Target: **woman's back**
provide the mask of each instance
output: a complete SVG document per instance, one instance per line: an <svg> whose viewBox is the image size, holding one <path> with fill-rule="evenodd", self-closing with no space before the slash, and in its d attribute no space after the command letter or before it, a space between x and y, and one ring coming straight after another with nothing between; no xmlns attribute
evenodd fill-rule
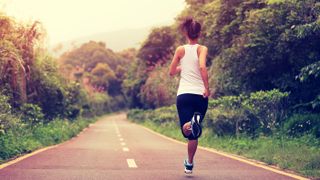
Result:
<svg viewBox="0 0 320 180"><path fill-rule="evenodd" d="M181 67L181 77L179 85L178 94L178 95L183 94L189 93L192 94L197 94L202 95L205 89L203 81L201 76L199 64L198 49L200 45L196 44L192 45L188 44L183 46L184 48L184 55L181 59L180 61Z"/></svg>

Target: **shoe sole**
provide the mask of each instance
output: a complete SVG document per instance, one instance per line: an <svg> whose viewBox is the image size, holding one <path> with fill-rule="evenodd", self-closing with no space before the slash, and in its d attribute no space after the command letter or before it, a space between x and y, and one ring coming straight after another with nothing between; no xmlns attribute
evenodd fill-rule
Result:
<svg viewBox="0 0 320 180"><path fill-rule="evenodd" d="M184 163L185 169L184 170L185 174L192 174L192 167L191 170L187 169L186 164L187 163L185 159Z"/></svg>
<svg viewBox="0 0 320 180"><path fill-rule="evenodd" d="M199 137L201 134L202 129L201 128L200 124L193 118L191 125L192 125L192 133L194 137Z"/></svg>
<svg viewBox="0 0 320 180"><path fill-rule="evenodd" d="M192 171L188 170L184 169L186 170L184 170L185 174L192 174Z"/></svg>

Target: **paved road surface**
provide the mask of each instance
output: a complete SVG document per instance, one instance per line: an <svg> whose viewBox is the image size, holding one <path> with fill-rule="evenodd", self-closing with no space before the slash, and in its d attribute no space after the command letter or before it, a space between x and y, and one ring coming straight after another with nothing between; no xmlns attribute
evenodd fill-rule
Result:
<svg viewBox="0 0 320 180"><path fill-rule="evenodd" d="M139 126L126 121L126 117L123 113L106 117L92 125L77 137L56 147L37 154L5 168L0 171L0 180L69 180L78 179L89 180L94 179L109 180L134 180L138 179L149 180L156 180L160 179L169 180L175 180L190 179L194 180L235 179L274 180L287 179L291 178L234 160L209 152L202 150L198 150L195 162L195 168L192 176L188 176L184 175L182 162L186 155L186 149L185 145L179 144L156 135Z"/></svg>

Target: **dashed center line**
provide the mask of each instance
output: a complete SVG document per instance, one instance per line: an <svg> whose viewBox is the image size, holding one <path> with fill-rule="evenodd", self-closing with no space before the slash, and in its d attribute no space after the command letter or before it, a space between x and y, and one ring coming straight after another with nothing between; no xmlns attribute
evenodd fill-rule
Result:
<svg viewBox="0 0 320 180"><path fill-rule="evenodd" d="M124 140L124 137L123 139L120 133L120 131L115 121L113 121L114 126L116 131L117 136L118 136L122 146L126 146L126 144L127 143L123 142ZM135 159L127 159L128 167L131 168L137 168L137 166L134 160ZM123 152L128 152L129 150L129 148L128 147L124 147L122 148Z"/></svg>
<svg viewBox="0 0 320 180"><path fill-rule="evenodd" d="M128 167L131 168L137 168L137 166L134 159L127 159Z"/></svg>

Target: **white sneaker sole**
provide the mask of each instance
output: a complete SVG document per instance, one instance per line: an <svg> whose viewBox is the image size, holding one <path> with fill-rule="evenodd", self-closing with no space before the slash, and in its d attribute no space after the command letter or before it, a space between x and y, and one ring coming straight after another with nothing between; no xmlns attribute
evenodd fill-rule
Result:
<svg viewBox="0 0 320 180"><path fill-rule="evenodd" d="M188 170L186 169L184 170L185 174L192 174L192 170Z"/></svg>

